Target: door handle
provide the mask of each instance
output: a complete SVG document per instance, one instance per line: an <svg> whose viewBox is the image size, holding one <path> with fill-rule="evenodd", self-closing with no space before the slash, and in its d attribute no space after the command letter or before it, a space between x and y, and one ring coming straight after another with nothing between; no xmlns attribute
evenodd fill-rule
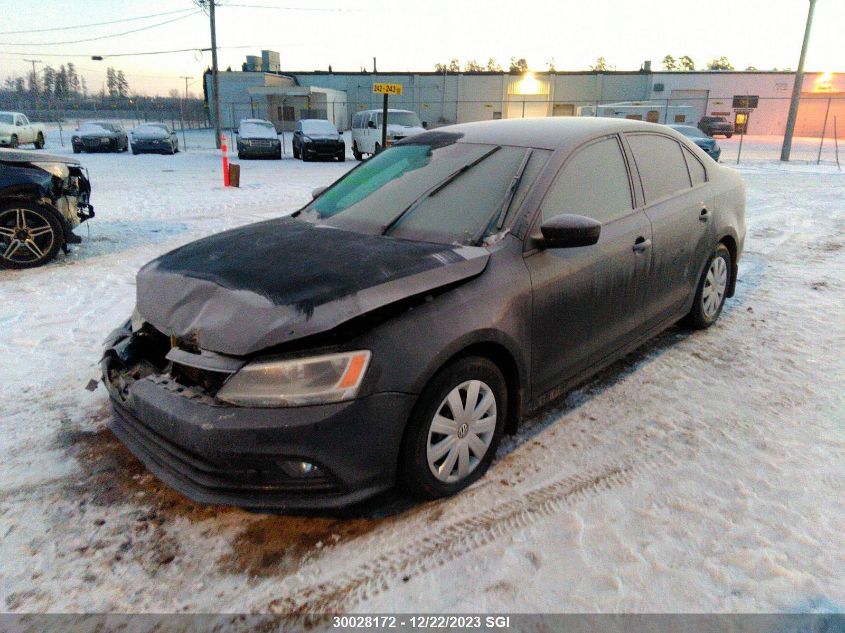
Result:
<svg viewBox="0 0 845 633"><path fill-rule="evenodd" d="M633 246L633 251L639 253L646 251L651 245L651 239L646 239L642 236L637 238Z"/></svg>
<svg viewBox="0 0 845 633"><path fill-rule="evenodd" d="M699 217L700 222L707 222L709 218L710 214L709 210L705 207L702 207Z"/></svg>

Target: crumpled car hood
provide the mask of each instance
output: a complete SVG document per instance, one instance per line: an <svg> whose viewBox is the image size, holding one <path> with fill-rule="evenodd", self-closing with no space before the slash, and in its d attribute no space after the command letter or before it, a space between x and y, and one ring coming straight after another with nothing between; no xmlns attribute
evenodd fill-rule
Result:
<svg viewBox="0 0 845 633"><path fill-rule="evenodd" d="M137 308L141 317L165 334L193 340L203 349L220 353L241 356L310 335L325 332L353 318L391 303L478 275L485 269L490 254L485 248L453 246L369 235L314 225L291 218L281 218L245 226L193 242L164 255L144 266L137 275Z"/></svg>

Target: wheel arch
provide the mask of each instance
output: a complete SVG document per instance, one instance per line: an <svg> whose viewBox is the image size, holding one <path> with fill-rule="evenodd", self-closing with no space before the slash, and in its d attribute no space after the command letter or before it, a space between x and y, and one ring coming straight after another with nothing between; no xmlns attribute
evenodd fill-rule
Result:
<svg viewBox="0 0 845 633"><path fill-rule="evenodd" d="M734 297L738 273L738 246L736 237L729 233L720 236L719 243L725 245L729 252L731 257L731 275L726 295L728 297Z"/></svg>
<svg viewBox="0 0 845 633"><path fill-rule="evenodd" d="M438 372L450 364L462 358L477 356L488 359L498 367L504 376L508 391L508 421L504 432L511 434L516 432L525 404L527 393L527 365L518 352L518 346L503 333L496 331L484 331L466 335L449 346L434 358L420 380L418 392L419 394Z"/></svg>

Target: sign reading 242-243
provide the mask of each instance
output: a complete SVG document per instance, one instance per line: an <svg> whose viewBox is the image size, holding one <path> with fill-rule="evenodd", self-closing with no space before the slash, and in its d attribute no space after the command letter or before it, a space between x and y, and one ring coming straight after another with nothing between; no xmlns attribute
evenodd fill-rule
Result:
<svg viewBox="0 0 845 633"><path fill-rule="evenodd" d="M403 84L385 83L373 83L373 93L379 94L394 95L402 95L403 88Z"/></svg>

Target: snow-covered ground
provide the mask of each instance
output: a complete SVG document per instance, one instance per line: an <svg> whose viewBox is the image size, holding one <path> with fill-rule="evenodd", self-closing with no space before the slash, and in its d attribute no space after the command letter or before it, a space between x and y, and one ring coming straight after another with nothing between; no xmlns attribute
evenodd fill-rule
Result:
<svg viewBox="0 0 845 633"><path fill-rule="evenodd" d="M197 505L159 484L106 430L108 411L105 391L87 392L83 385L96 374L101 340L132 311L135 271L149 259L186 242L227 228L293 211L308 199L312 188L330 183L355 164L242 161L241 189L223 189L210 133L188 133L188 151L175 156L81 155L92 176L97 218L78 229L85 241L45 268L0 274L0 611L172 612L513 611L757 612L808 610L818 603L845 607L845 177L832 164L778 164L775 140L746 138L740 170L748 184L747 239L737 293L714 328L693 334L673 328L530 421L503 445L489 475L457 498L421 505L391 498L354 517L286 517ZM70 153L51 140L50 152ZM736 138L722 144L732 151Z"/></svg>

